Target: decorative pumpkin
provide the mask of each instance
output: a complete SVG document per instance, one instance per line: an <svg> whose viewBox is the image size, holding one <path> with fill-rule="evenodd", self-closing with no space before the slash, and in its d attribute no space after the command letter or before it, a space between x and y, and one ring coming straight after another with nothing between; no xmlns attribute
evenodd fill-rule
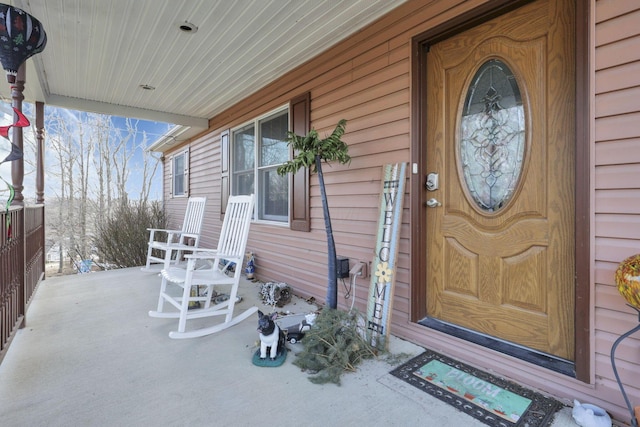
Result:
<svg viewBox="0 0 640 427"><path fill-rule="evenodd" d="M615 273L615 279L620 293L626 300L629 304L638 309L640 309L640 254L636 254L626 259L620 263Z"/></svg>

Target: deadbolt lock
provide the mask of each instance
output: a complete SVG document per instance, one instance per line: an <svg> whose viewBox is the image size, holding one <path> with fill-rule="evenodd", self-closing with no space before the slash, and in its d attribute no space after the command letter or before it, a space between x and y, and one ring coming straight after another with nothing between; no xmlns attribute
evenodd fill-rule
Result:
<svg viewBox="0 0 640 427"><path fill-rule="evenodd" d="M437 173L429 173L427 176L425 184L425 188L429 191L434 191L438 189L439 187L439 174Z"/></svg>

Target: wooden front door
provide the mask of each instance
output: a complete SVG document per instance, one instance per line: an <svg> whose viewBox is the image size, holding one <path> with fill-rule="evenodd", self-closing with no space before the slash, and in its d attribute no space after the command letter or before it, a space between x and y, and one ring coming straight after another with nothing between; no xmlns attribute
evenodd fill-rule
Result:
<svg viewBox="0 0 640 427"><path fill-rule="evenodd" d="M432 174L429 185L425 184L425 205L427 316L471 332L569 360L574 360L574 40L572 2L563 0L539 0L429 46L426 69L426 170Z"/></svg>

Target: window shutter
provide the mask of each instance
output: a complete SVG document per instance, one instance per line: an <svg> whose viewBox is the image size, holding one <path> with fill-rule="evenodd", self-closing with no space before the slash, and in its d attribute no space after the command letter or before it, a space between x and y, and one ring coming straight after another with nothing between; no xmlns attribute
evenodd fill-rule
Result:
<svg viewBox="0 0 640 427"><path fill-rule="evenodd" d="M174 173L174 155L169 156L169 188L170 188L169 192L170 198L172 198L174 194L174 177L173 179Z"/></svg>
<svg viewBox="0 0 640 427"><path fill-rule="evenodd" d="M190 176L189 172L190 170L189 163L190 165L190 149L187 148L184 153L184 170L183 174L184 180L184 196L189 196L190 194L189 188Z"/></svg>
<svg viewBox="0 0 640 427"><path fill-rule="evenodd" d="M290 194L290 229L298 231L310 231L309 169L303 168L292 176ZM290 100L290 126L293 132L302 136L306 136L310 130L310 92L306 93ZM296 153L291 152L292 156Z"/></svg>
<svg viewBox="0 0 640 427"><path fill-rule="evenodd" d="M229 169L230 158L229 147L229 136L230 132L227 130L222 133L220 137L221 175L221 179L220 183L221 187L220 192L221 196L220 215L221 221L224 217L230 192Z"/></svg>

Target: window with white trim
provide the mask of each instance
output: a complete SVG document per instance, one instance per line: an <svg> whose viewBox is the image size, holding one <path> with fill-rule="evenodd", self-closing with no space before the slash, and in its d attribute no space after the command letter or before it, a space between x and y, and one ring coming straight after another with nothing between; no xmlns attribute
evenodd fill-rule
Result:
<svg viewBox="0 0 640 427"><path fill-rule="evenodd" d="M231 149L232 153L231 172L232 194L237 195L256 194L256 219L261 220L283 222L288 223L289 195L289 181L288 176L279 176L276 168L289 159L289 149L286 139L289 123L289 115L287 106L243 125L231 131Z"/></svg>
<svg viewBox="0 0 640 427"><path fill-rule="evenodd" d="M171 192L172 196L175 197L186 196L188 193L188 150L176 154L172 157L171 162L172 175Z"/></svg>

